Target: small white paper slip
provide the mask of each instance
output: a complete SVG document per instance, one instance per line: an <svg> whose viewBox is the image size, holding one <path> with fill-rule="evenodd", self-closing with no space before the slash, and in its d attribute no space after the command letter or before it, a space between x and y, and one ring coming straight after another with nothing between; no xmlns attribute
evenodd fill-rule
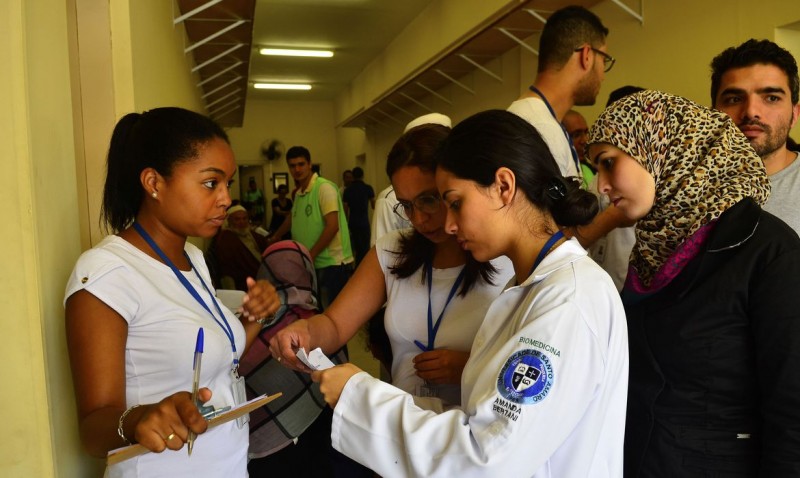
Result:
<svg viewBox="0 0 800 478"><path fill-rule="evenodd" d="M296 354L298 359L311 369L314 370L324 370L333 367L334 365L327 356L323 353L319 347L309 353L307 354L304 348L298 349Z"/></svg>

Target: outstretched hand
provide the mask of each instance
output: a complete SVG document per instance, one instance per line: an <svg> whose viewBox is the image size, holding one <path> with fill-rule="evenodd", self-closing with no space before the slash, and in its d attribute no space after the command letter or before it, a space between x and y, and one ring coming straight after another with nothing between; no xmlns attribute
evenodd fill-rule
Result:
<svg viewBox="0 0 800 478"><path fill-rule="evenodd" d="M241 314L251 322L265 318L275 314L280 307L280 299L274 286L268 280L255 280L249 277L246 280L248 290L243 298Z"/></svg>
<svg viewBox="0 0 800 478"><path fill-rule="evenodd" d="M294 322L277 332L275 336L270 339L270 350L272 357L283 365L291 369L306 373L311 373L312 371L296 357L296 350L303 348L309 351L310 335L308 327L308 320L302 319Z"/></svg>
<svg viewBox="0 0 800 478"><path fill-rule="evenodd" d="M338 401L345 386L351 377L362 371L361 369L351 363L346 363L321 371L314 371L311 375L312 381L320 383L320 390L326 402L331 408L335 408Z"/></svg>

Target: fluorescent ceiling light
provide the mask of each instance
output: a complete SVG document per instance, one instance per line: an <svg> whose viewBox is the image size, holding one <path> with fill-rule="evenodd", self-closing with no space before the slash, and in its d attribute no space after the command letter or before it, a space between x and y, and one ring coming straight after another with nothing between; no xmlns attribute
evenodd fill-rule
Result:
<svg viewBox="0 0 800 478"><path fill-rule="evenodd" d="M268 89L291 90L310 90L312 85L306 84L301 84L279 83L255 83L253 88L260 89Z"/></svg>
<svg viewBox="0 0 800 478"><path fill-rule="evenodd" d="M333 56L333 52L325 50L313 50L291 49L261 48L259 53L262 55L285 56L310 57L320 57L329 58Z"/></svg>

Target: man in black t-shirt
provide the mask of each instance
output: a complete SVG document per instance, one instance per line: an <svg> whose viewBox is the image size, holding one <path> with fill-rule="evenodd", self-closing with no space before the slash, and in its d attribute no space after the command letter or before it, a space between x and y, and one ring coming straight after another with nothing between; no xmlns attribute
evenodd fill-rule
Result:
<svg viewBox="0 0 800 478"><path fill-rule="evenodd" d="M353 177L353 181L345 190L343 194L343 201L348 219L348 225L350 230L351 240L355 256L356 266L368 252L370 246L369 204L374 208L375 204L375 196L373 188L363 182L364 170L358 166L352 169Z"/></svg>

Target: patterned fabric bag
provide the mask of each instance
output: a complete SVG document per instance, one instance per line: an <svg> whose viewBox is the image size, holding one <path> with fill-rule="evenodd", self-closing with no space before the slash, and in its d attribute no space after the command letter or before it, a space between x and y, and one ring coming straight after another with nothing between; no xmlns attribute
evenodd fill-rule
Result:
<svg viewBox="0 0 800 478"><path fill-rule="evenodd" d="M245 356L240 360L240 373L245 377L248 399L264 394L283 393L282 397L250 413L250 458L260 458L271 454L285 447L302 434L317 418L326 405L319 390L319 385L312 382L309 375L288 369L272 359L269 349L269 340L280 330L296 320L309 317L317 313L319 304L315 270L308 251L304 246L294 241L279 241L264 251L258 278L268 280L274 285L281 299L281 306L272 321L266 324ZM334 363L344 363L347 359L343 348L331 358Z"/></svg>

